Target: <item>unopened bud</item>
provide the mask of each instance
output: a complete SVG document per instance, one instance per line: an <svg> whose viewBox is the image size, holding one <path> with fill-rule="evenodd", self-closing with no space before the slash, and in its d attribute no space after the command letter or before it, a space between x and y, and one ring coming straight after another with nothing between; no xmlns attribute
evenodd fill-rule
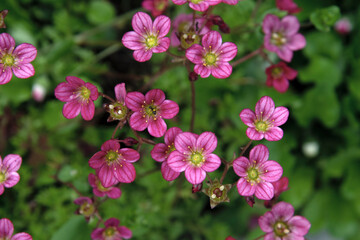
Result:
<svg viewBox="0 0 360 240"><path fill-rule="evenodd" d="M199 183L201 184L193 184L192 187L192 193L195 193L201 191L203 186L203 183Z"/></svg>
<svg viewBox="0 0 360 240"><path fill-rule="evenodd" d="M221 17L217 15L216 16L212 16L212 17L211 19L213 24L216 25L221 26L219 25L225 24L225 23Z"/></svg>
<svg viewBox="0 0 360 240"><path fill-rule="evenodd" d="M226 34L230 33L230 29L228 25L225 23L220 25L219 26L219 30L224 33Z"/></svg>
<svg viewBox="0 0 360 240"><path fill-rule="evenodd" d="M34 100L38 102L42 102L44 100L46 93L45 87L41 85L36 83L36 84L33 85L32 90L32 96Z"/></svg>
<svg viewBox="0 0 360 240"><path fill-rule="evenodd" d="M189 73L189 80L192 81L196 81L198 78L198 74L193 71Z"/></svg>
<svg viewBox="0 0 360 240"><path fill-rule="evenodd" d="M342 35L345 35L351 32L352 28L352 25L348 18L342 18L336 22L334 27L337 32Z"/></svg>
<svg viewBox="0 0 360 240"><path fill-rule="evenodd" d="M5 22L5 18L8 12L8 10L4 10L0 11L0 28L6 28Z"/></svg>
<svg viewBox="0 0 360 240"><path fill-rule="evenodd" d="M124 139L123 142L126 146L132 146L138 143L139 142L135 139L131 137L128 137Z"/></svg>

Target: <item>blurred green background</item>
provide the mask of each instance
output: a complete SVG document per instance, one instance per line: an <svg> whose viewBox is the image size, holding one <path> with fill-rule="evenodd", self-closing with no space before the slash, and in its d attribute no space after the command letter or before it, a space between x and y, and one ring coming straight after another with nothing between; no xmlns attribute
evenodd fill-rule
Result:
<svg viewBox="0 0 360 240"><path fill-rule="evenodd" d="M131 29L131 17L137 11L142 11L140 0L117 0L109 1L87 0L1 0L0 9L10 10L5 20L7 28L0 31L10 33L18 44L27 42L37 46L38 55L34 63L36 75L29 79L12 79L10 83L0 86L0 153L2 158L11 153L21 154L24 163L19 171L22 180L14 187L6 190L0 198L0 218L9 218L14 222L16 232L25 231L31 234L35 240L87 240L97 221L87 224L83 217L74 215L77 206L72 203L78 194L61 182L73 184L83 195L93 196L86 178L92 170L88 165L88 160L111 135L116 123L106 123L107 113L101 107L104 102L99 98L94 119L88 123L78 118L66 120L61 113L63 103L54 98L54 88L69 75L77 76L93 83L103 92L114 97L113 89L117 83L125 82L128 91L144 90L159 88L165 91L167 98L179 102L180 112L175 120L167 121L169 127L176 126L188 131L191 113L191 92L186 70L180 65L163 72L164 65L170 62L166 54L156 54L149 62L139 63L133 60L132 52L121 45L121 36ZM285 137L277 142L259 141L270 148L270 159L278 161L284 167L284 176L289 177L290 189L279 198L293 204L297 214L305 216L312 224L307 239L359 239L360 231L360 131L359 127L360 107L360 33L357 26L360 22L360 7L357 0L332 1L294 0L303 9L297 16L303 25L301 32L307 39L306 49L296 52L290 66L299 71L298 77L290 83L290 89L283 95L265 85L265 68L269 66L261 57L256 57L236 67L229 79L200 79L195 82L197 107L195 132L214 131L219 142L216 154L230 161L234 153L239 154L248 140L245 134L246 127L238 117L243 108L253 108L261 96L270 95L278 106L282 105L290 108L290 118L283 128ZM146 173L161 166L150 157L151 146L144 146L141 150L142 157L135 165L137 177L134 183L121 185L123 194L120 199L106 201L99 209L104 218L115 217L133 231L133 239L199 239L221 240L230 235L239 239L253 239L263 234L255 219L266 211L260 200L251 209L233 188L230 194L231 202L218 205L214 210L210 209L208 197L201 193L191 194L191 185L182 177L170 183L163 180L160 171L150 174ZM254 19L249 20L255 6L255 0L244 0L234 7L223 4L215 7L214 13L222 16L233 32L223 35L223 40L236 43L239 50L236 60L262 45L261 21L267 13L279 13L273 0L263 1ZM353 25L353 31L347 36L340 35L331 28L329 32L318 31L310 22L309 17L314 11L337 4L342 15L349 18ZM39 103L32 98L33 84L39 84L46 89L46 98ZM171 18L182 12L191 12L188 7L171 5L167 13ZM126 126L116 136L121 139L133 135ZM231 169L224 183L234 183L238 178ZM213 177L221 177L221 171L209 174ZM275 54L270 52L269 57L277 62ZM163 73L158 78L154 78L159 71ZM142 136L149 137L145 131Z"/></svg>

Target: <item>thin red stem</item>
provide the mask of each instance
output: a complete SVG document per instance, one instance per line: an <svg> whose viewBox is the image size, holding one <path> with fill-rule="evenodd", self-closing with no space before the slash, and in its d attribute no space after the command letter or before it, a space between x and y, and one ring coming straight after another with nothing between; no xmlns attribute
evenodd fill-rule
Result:
<svg viewBox="0 0 360 240"><path fill-rule="evenodd" d="M237 64L238 65L244 62L261 53L262 51L262 47L260 47L260 48L239 59L232 63L231 64L234 68Z"/></svg>

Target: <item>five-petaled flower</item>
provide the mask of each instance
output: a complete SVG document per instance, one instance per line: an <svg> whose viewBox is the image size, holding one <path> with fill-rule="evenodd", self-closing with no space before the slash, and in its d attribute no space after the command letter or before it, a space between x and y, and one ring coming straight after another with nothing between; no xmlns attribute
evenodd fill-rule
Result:
<svg viewBox="0 0 360 240"><path fill-rule="evenodd" d="M9 219L5 218L1 218L3 219L0 219L0 239L5 240L32 240L32 236L27 233L22 232L17 234L13 235L14 229L14 227L12 223Z"/></svg>
<svg viewBox="0 0 360 240"><path fill-rule="evenodd" d="M206 172L212 172L219 168L221 162L220 158L216 155L212 153L215 149L217 145L217 139L214 133L210 132L203 132L200 136L193 133L188 132L184 132L177 135L175 139L175 147L176 151L173 151L169 156L167 161L170 168L177 172L181 172L185 171L185 176L188 181L192 184L197 184L202 183L206 176Z"/></svg>
<svg viewBox="0 0 360 240"><path fill-rule="evenodd" d="M174 4L178 5L182 5L188 2L189 3L189 7L196 11L204 12L205 11L211 6L216 5L222 2L222 0L172 0Z"/></svg>
<svg viewBox="0 0 360 240"><path fill-rule="evenodd" d="M120 197L121 195L121 191L118 187L112 186L106 188L102 185L100 180L98 176L98 170L96 174L90 173L88 177L88 181L91 187L93 187L93 194L99 197L104 197L105 195L111 198L115 199Z"/></svg>
<svg viewBox="0 0 360 240"><path fill-rule="evenodd" d="M116 101L110 103L104 104L104 106L106 110L110 115L107 120L108 122L112 121L117 120L121 121L125 123L128 112L128 109L125 103L126 93L125 83L120 83L115 86L115 91Z"/></svg>
<svg viewBox="0 0 360 240"><path fill-rule="evenodd" d="M98 89L94 85L90 83L86 83L81 79L77 77L71 76L67 76L66 79L67 82L60 83L55 90L55 97L61 101L66 103L63 108L63 114L65 118L70 119L74 118L81 112L83 119L88 121L92 119L94 115L95 109L94 101L99 97Z"/></svg>
<svg viewBox="0 0 360 240"><path fill-rule="evenodd" d="M168 5L168 0L143 0L142 5L143 8L151 12L151 14L155 17L156 17L162 14L166 9Z"/></svg>
<svg viewBox="0 0 360 240"><path fill-rule="evenodd" d="M151 152L151 155L153 159L159 162L162 162L161 168L161 172L163 177L166 181L172 181L177 178L180 174L181 173L173 171L168 165L167 162L168 157L175 149L174 142L176 137L179 133L183 133L181 129L176 127L172 127L166 131L164 138L164 143L160 143L156 144Z"/></svg>
<svg viewBox="0 0 360 240"><path fill-rule="evenodd" d="M277 126L283 125L287 121L289 114L288 108L282 107L275 107L274 101L268 96L263 96L256 104L255 108L255 112L250 109L245 109L241 111L239 115L241 119L248 127L246 131L247 136L252 140L260 140L264 138L269 141L277 141L283 138L283 130Z"/></svg>
<svg viewBox="0 0 360 240"><path fill-rule="evenodd" d="M158 53L165 52L169 47L170 43L170 39L168 37L164 37L168 34L171 24L170 18L163 15L156 17L153 24L151 17L147 14L143 12L137 12L132 19L132 24L134 31L129 32L125 33L122 39L124 46L134 51L133 55L135 59L140 62L148 61L152 57L152 53Z"/></svg>
<svg viewBox="0 0 360 240"><path fill-rule="evenodd" d="M293 51L301 49L305 47L306 43L304 36L298 33L300 26L298 19L294 16L286 16L280 20L276 15L268 14L264 19L262 26L263 32L265 33L264 40L264 45L266 49L272 52L275 52L279 57L285 61L290 62L293 56Z"/></svg>
<svg viewBox="0 0 360 240"><path fill-rule="evenodd" d="M232 66L228 62L236 56L237 52L237 48L234 43L228 42L222 43L222 39L220 33L215 31L211 31L203 36L202 41L202 46L196 43L186 50L186 56L189 60L195 64L194 71L198 74L203 78L207 78L212 74L216 78L226 78L230 76L232 72Z"/></svg>
<svg viewBox="0 0 360 240"><path fill-rule="evenodd" d="M109 219L105 221L104 226L105 224L105 228L96 228L91 234L91 239L94 240L115 240L130 239L132 236L132 231L126 227L124 226L119 226L120 222L118 219L114 218L109 218Z"/></svg>
<svg viewBox="0 0 360 240"><path fill-rule="evenodd" d="M37 50L32 44L26 43L21 44L15 48L15 40L10 34L6 33L2 33L0 36L0 84L7 84L11 79L14 72L15 77L22 78L27 78L32 77L35 73L34 66L30 63L35 59L37 54Z"/></svg>
<svg viewBox="0 0 360 240"><path fill-rule="evenodd" d="M266 234L264 238L266 240L287 239L302 240L306 239L304 237L308 232L311 226L310 222L306 218L302 216L294 216L294 209L292 205L288 203L284 202L280 202L273 206L272 210L266 213L258 219L259 226Z"/></svg>
<svg viewBox="0 0 360 240"><path fill-rule="evenodd" d="M90 158L89 163L90 167L94 169L98 169L98 176L100 180L103 187L107 188L117 183L118 182L129 183L135 180L136 174L135 169L132 163L137 161L140 157L140 154L135 150L128 148L124 148L120 149L120 143L116 140L108 140L101 145L101 151L97 152Z"/></svg>
<svg viewBox="0 0 360 240"><path fill-rule="evenodd" d="M255 194L256 197L263 200L271 200L274 196L274 186L270 183L279 180L282 175L283 171L282 167L276 161L268 160L269 156L269 152L268 148L264 145L261 144L254 147L250 152L249 159L243 156L240 157L234 160L233 165L234 172L241 177L237 183L237 187L238 191L241 196L251 196Z"/></svg>
<svg viewBox="0 0 360 240"><path fill-rule="evenodd" d="M266 72L267 76L266 85L270 87L271 86L272 86L278 91L281 93L286 92L289 86L289 80L293 80L297 75L297 71L289 67L284 62L280 62L277 64L272 65L266 69L265 73Z"/></svg>
<svg viewBox="0 0 360 240"><path fill-rule="evenodd" d="M20 168L22 161L21 157L19 155L13 154L9 154L2 160L1 155L0 158L0 195L2 195L4 191L4 187L9 188L13 187L15 185L19 182L20 178L20 176L17 172Z"/></svg>
<svg viewBox="0 0 360 240"><path fill-rule="evenodd" d="M74 200L74 204L79 205L79 208L77 209L75 213L81 215L82 215L85 217L86 221L89 221L92 216L96 213L96 208L92 199L88 197L78 197L78 198Z"/></svg>
<svg viewBox="0 0 360 240"><path fill-rule="evenodd" d="M289 14L294 14L300 12L301 10L293 0L276 0L276 4L277 8L281 10L289 12L287 13Z"/></svg>
<svg viewBox="0 0 360 240"><path fill-rule="evenodd" d="M170 119L174 117L178 114L179 110L178 104L173 101L169 100L165 100L165 95L163 91L159 89L153 89L146 93L145 96L139 92L132 92L128 93L125 101L128 108L135 112L131 116L129 121L131 128L137 131L142 131L148 128L149 134L155 137L160 137L164 135L167 129L167 125L163 119Z"/></svg>

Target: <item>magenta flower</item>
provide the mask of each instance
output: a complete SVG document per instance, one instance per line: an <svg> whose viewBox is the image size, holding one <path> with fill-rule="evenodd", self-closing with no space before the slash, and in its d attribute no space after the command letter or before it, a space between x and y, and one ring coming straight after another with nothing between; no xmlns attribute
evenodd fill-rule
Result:
<svg viewBox="0 0 360 240"><path fill-rule="evenodd" d="M272 65L265 70L265 71L267 75L266 85L270 87L273 86L278 92L282 93L286 92L289 86L289 80L293 80L297 75L297 71L289 67L284 62L280 62L277 64Z"/></svg>
<svg viewBox="0 0 360 240"><path fill-rule="evenodd" d="M281 106L276 108L274 102L271 98L267 96L263 96L256 104L254 113L251 109L243 109L239 115L241 119L248 127L246 131L247 136L252 140L260 140L264 138L269 141L277 141L283 138L283 130L277 126L283 125L287 121L289 114L289 112L287 108Z"/></svg>
<svg viewBox="0 0 360 240"><path fill-rule="evenodd" d="M156 17L162 14L166 9L168 5L168 0L143 0L142 5L143 8L151 12L151 14L155 17Z"/></svg>
<svg viewBox="0 0 360 240"><path fill-rule="evenodd" d="M258 220L259 225L262 230L266 233L264 240L278 240L278 239L304 240L304 237L308 232L311 226L310 222L306 218L302 216L294 216L294 209L292 205L288 203L284 202L280 202L273 206L271 211L267 212L262 216Z"/></svg>
<svg viewBox="0 0 360 240"><path fill-rule="evenodd" d="M128 148L124 148L120 149L120 145L118 141L114 140L108 140L101 145L101 151L97 152L90 158L89 163L90 167L99 171L98 176L103 187L107 188L117 183L118 182L129 183L135 180L136 174L135 169L132 163L140 159L140 154L136 151L132 149Z"/></svg>
<svg viewBox="0 0 360 240"><path fill-rule="evenodd" d="M10 34L6 33L1 33L0 36L0 84L7 84L11 79L14 72L15 77L22 78L27 78L32 77L35 73L34 66L30 63L35 59L37 54L37 50L32 44L26 43L21 44L15 48L15 40Z"/></svg>
<svg viewBox="0 0 360 240"><path fill-rule="evenodd" d="M166 181L172 181L177 178L180 174L180 172L176 172L171 169L168 165L167 160L171 152L172 152L176 150L174 144L175 138L179 133L183 133L181 129L176 127L172 127L166 131L164 138L164 143L160 143L156 144L151 152L151 155L153 159L159 162L162 162L161 168L161 172L163 177Z"/></svg>
<svg viewBox="0 0 360 240"><path fill-rule="evenodd" d="M334 28L336 31L337 32L342 35L345 35L350 33L352 29L352 25L349 19L347 18L342 18L336 22Z"/></svg>
<svg viewBox="0 0 360 240"><path fill-rule="evenodd" d="M205 11L211 6L216 5L222 2L222 0L172 0L174 4L178 5L182 5L188 2L189 3L189 7L196 11L204 12Z"/></svg>
<svg viewBox="0 0 360 240"><path fill-rule="evenodd" d="M196 43L186 50L186 56L189 60L195 64L194 71L198 74L203 78L207 78L212 74L216 78L226 78L230 76L232 72L232 66L228 62L236 56L237 52L237 48L235 44L230 42L226 42L222 44L222 39L220 33L215 31L211 31L203 36L202 41L202 46Z"/></svg>
<svg viewBox="0 0 360 240"><path fill-rule="evenodd" d="M105 221L105 228L97 228L92 232L91 237L92 240L115 240L130 239L132 236L132 232L127 227L123 226L119 226L120 222L117 218L111 218Z"/></svg>
<svg viewBox="0 0 360 240"><path fill-rule="evenodd" d="M166 131L167 127L166 122L162 119L170 119L176 116L179 112L179 108L178 104L173 101L169 100L165 100L165 95L163 91L159 89L154 89L147 92L145 96L139 92L132 92L128 93L125 101L127 106L134 112L131 116L129 121L131 128L137 131L142 131L148 128L149 134L155 137L160 137L164 135Z"/></svg>
<svg viewBox="0 0 360 240"><path fill-rule="evenodd" d="M300 12L301 10L293 0L276 0L276 4L277 8L281 10L289 12L287 13L289 14L294 14Z"/></svg>
<svg viewBox="0 0 360 240"><path fill-rule="evenodd" d="M77 77L71 76L67 76L66 79L67 82L60 83L55 90L55 97L59 100L66 103L63 108L63 114L65 118L70 119L74 118L81 112L83 119L88 121L92 119L94 115L95 109L94 101L98 98L98 92L97 87L90 83L86 83L81 79Z"/></svg>
<svg viewBox="0 0 360 240"><path fill-rule="evenodd" d="M13 187L15 185L19 182L20 178L20 176L17 172L20 168L22 162L22 158L18 155L14 154L8 154L3 161L0 155L0 195L2 195L4 191L4 187L9 188Z"/></svg>
<svg viewBox="0 0 360 240"><path fill-rule="evenodd" d="M88 197L78 197L78 198L74 200L74 204L81 206L76 210L75 214L83 215L85 217L86 221L89 221L92 216L96 213L96 208L94 204L92 199Z"/></svg>
<svg viewBox="0 0 360 240"><path fill-rule="evenodd" d="M250 196L255 195L258 199L267 200L271 200L274 196L274 187L271 183L279 180L282 175L283 171L282 167L276 161L268 160L269 154L268 148L264 145L261 144L254 147L250 152L249 159L242 156L234 160L233 165L234 171L237 175L241 177L237 183L237 187L238 191L241 196Z"/></svg>
<svg viewBox="0 0 360 240"><path fill-rule="evenodd" d="M120 83L115 86L115 91L116 101L111 103L104 104L104 106L106 110L110 115L107 120L109 122L116 120L123 121L125 124L128 112L128 109L125 103L126 93L125 83Z"/></svg>
<svg viewBox="0 0 360 240"><path fill-rule="evenodd" d="M204 132L199 136L195 134L189 132L185 132L177 135L175 139L175 145L176 151L173 151L169 156L167 160L169 167L173 170L177 172L181 172L185 171L185 176L188 181L192 184L200 184L204 180L206 176L206 172L212 172L219 168L221 162L220 158L216 155L212 153L215 149L217 145L217 139L214 133L210 132Z"/></svg>
<svg viewBox="0 0 360 240"><path fill-rule="evenodd" d="M153 23L149 15L145 13L141 12L137 12L132 19L132 24L134 31L128 32L123 36L122 41L124 46L134 51L133 55L136 61L143 62L148 61L152 57L152 53L158 53L165 52L169 48L170 42L169 38L165 37L168 33L170 29L171 23L170 19L166 16L161 15L156 18Z"/></svg>
<svg viewBox="0 0 360 240"><path fill-rule="evenodd" d="M293 56L293 51L299 50L305 47L306 43L304 36L298 33L300 26L299 22L295 16L286 16L280 20L276 15L268 14L264 19L262 27L264 34L265 32L264 41L264 45L266 49L272 52L275 52L279 57L285 61L290 62Z"/></svg>
<svg viewBox="0 0 360 240"><path fill-rule="evenodd" d="M0 239L5 240L32 240L32 236L27 233L22 232L17 234L13 235L14 229L14 227L12 223L9 219L5 218L1 218L3 219L0 219Z"/></svg>
<svg viewBox="0 0 360 240"><path fill-rule="evenodd" d="M235 5L240 1L238 0L222 0L222 2L230 5Z"/></svg>
<svg viewBox="0 0 360 240"><path fill-rule="evenodd" d="M104 197L105 195L109 197L109 198L116 199L120 197L121 195L121 190L117 187L112 186L107 188L106 188L102 185L100 180L98 176L91 173L90 173L88 177L88 180L91 187L93 187L93 194L99 197Z"/></svg>

